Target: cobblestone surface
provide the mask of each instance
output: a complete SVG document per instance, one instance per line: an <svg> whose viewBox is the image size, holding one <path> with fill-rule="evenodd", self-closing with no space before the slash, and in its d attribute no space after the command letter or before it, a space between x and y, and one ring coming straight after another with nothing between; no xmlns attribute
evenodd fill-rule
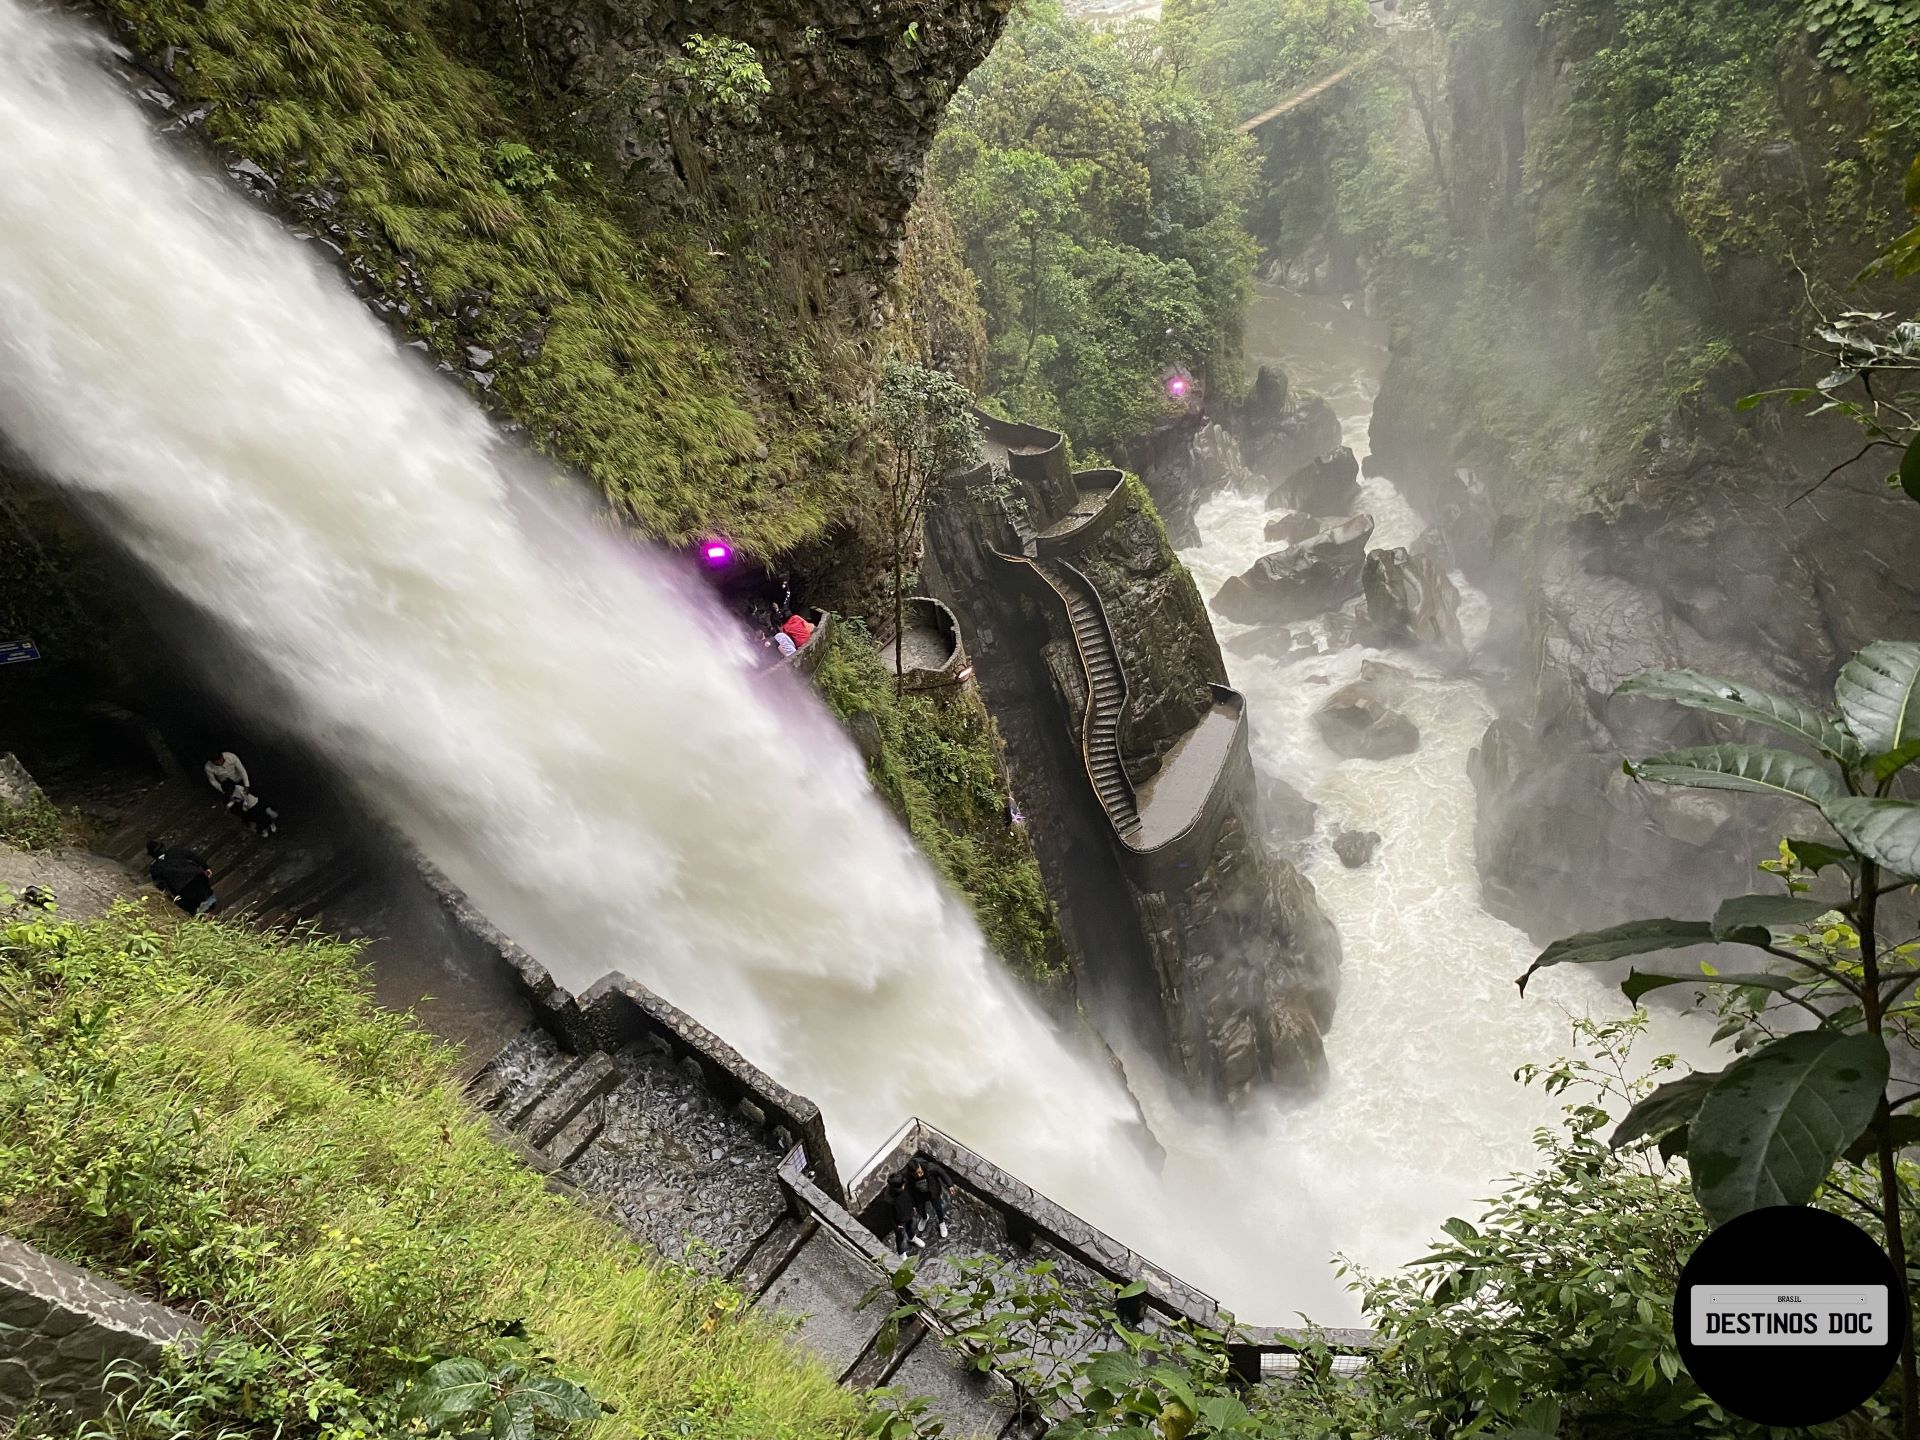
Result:
<svg viewBox="0 0 1920 1440"><path fill-rule="evenodd" d="M713 1273L724 1273L742 1261L756 1240L772 1226L786 1205L774 1173L780 1157L766 1142L763 1132L717 1100L699 1081L658 1051L640 1041L613 1057L625 1078L606 1098L604 1130L569 1170L580 1186L608 1200L627 1226L669 1257L683 1258Z"/></svg>

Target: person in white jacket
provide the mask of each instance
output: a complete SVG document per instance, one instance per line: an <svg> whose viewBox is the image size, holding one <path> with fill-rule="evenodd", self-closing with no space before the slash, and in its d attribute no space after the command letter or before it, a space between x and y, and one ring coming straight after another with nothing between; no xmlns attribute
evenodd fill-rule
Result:
<svg viewBox="0 0 1920 1440"><path fill-rule="evenodd" d="M229 780L237 790L246 791L250 786L249 775L243 763L233 752L223 751L216 757L205 762L204 771L210 785L217 791L227 794L227 784Z"/></svg>

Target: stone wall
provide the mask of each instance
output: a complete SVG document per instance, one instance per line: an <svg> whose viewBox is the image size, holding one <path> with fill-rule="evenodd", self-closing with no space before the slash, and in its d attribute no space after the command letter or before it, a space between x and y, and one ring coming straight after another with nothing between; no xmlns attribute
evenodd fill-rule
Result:
<svg viewBox="0 0 1920 1440"><path fill-rule="evenodd" d="M199 1324L177 1312L137 1298L111 1282L0 1235L0 1420L37 1401L82 1415L98 1415L117 1392L137 1384L140 1376L160 1363L168 1346L193 1346L202 1334Z"/></svg>
<svg viewBox="0 0 1920 1440"><path fill-rule="evenodd" d="M675 1061L695 1067L706 1087L731 1108L770 1128L781 1144L803 1146L813 1178L825 1192L837 1196L845 1193L816 1103L785 1088L749 1062L719 1036L626 975L612 970L578 998L558 984L542 963L493 925L441 871L418 855L415 861L461 942L485 961L507 967L538 1022L573 1052L616 1051L635 1039L650 1037L663 1044Z"/></svg>

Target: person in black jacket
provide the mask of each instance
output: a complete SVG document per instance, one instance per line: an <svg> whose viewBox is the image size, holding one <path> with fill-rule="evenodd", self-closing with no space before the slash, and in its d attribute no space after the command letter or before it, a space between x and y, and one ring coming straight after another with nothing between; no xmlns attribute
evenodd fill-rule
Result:
<svg viewBox="0 0 1920 1440"><path fill-rule="evenodd" d="M924 1249L925 1242L916 1233L917 1210L905 1177L895 1174L889 1181L886 1193L893 1224L893 1243L898 1254L905 1256L909 1243Z"/></svg>
<svg viewBox="0 0 1920 1440"><path fill-rule="evenodd" d="M946 1197L957 1192L957 1187L948 1172L935 1161L917 1157L907 1166L906 1179L913 1203L916 1231L924 1227L928 1215L936 1218L941 1238L948 1237Z"/></svg>
<svg viewBox="0 0 1920 1440"><path fill-rule="evenodd" d="M218 902L212 886L210 865L199 853L182 848L169 847L157 839L149 839L145 847L151 859L148 874L153 884L169 896L180 909L192 916L208 914L217 908Z"/></svg>

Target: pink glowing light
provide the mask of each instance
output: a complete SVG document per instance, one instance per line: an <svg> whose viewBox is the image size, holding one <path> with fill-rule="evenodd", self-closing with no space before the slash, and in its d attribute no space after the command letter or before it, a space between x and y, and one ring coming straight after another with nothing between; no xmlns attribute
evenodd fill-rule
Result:
<svg viewBox="0 0 1920 1440"><path fill-rule="evenodd" d="M1189 382L1187 378L1178 374L1169 378L1166 382L1166 388L1169 395L1176 399L1183 398L1187 395L1189 388Z"/></svg>
<svg viewBox="0 0 1920 1440"><path fill-rule="evenodd" d="M722 565L731 559L733 552L731 546L721 541L710 541L703 546L703 556L710 565Z"/></svg>

